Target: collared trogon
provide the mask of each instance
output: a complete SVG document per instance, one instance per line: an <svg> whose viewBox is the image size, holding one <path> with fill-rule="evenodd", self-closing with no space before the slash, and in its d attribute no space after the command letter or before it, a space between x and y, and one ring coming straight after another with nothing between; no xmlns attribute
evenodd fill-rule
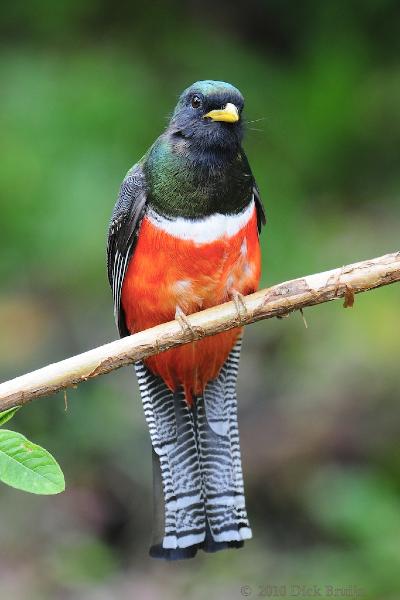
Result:
<svg viewBox="0 0 400 600"><path fill-rule="evenodd" d="M139 162L130 169L122 183L109 228L108 243L108 274L113 293L115 316L120 335L125 336L176 318L185 326L185 315L255 292L260 278L259 232L265 217L256 183L241 144L243 135L242 113L244 102L241 93L232 85L217 81L198 81L183 92L166 129ZM154 538L149 555L170 560L193 557L199 548L209 552L242 545L252 535L246 512L237 420L236 383L241 343L241 328L236 328L153 356L135 365L146 419L149 427L153 451L154 487Z"/></svg>

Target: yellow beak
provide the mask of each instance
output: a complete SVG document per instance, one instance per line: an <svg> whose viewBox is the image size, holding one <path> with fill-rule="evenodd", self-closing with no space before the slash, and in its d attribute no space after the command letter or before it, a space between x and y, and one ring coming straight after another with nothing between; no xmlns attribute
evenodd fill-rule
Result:
<svg viewBox="0 0 400 600"><path fill-rule="evenodd" d="M213 110L204 115L204 118L208 117L215 121L219 121L223 122L232 123L236 122L240 119L237 107L231 103L227 103L223 109Z"/></svg>

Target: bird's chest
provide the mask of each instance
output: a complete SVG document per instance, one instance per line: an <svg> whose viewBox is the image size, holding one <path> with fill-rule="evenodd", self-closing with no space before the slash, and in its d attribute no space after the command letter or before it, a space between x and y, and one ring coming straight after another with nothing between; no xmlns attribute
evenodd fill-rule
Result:
<svg viewBox="0 0 400 600"><path fill-rule="evenodd" d="M253 201L246 209L237 215L215 214L201 220L176 219L170 220L150 212L144 219L141 226L137 245L126 275L123 288L122 299L125 313L134 319L135 331L174 318L177 305L187 314L230 300L233 289L245 295L257 289L260 273L260 256L255 209Z"/></svg>

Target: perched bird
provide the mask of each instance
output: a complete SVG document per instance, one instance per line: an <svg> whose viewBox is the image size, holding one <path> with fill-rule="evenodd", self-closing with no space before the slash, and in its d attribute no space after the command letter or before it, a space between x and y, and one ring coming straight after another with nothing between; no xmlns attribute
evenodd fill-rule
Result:
<svg viewBox="0 0 400 600"><path fill-rule="evenodd" d="M110 223L107 249L108 275L113 294L115 316L120 335L125 336L177 318L185 327L186 315L234 299L240 309L241 296L256 291L260 276L259 232L265 217L257 186L241 144L243 135L242 114L244 100L239 90L227 83L218 81L200 81L187 88L181 95L167 127L139 162L130 169L122 183ZM152 442L154 494L154 538L149 555L170 560L193 557L200 548L209 553L231 547L238 548L252 535L246 511L237 420L236 383L241 343L241 328L236 328L153 356L135 365L145 414Z"/></svg>

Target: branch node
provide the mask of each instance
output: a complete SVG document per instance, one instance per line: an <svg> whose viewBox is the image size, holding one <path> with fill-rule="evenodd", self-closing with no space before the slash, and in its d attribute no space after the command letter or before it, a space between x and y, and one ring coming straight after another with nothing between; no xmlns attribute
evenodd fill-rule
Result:
<svg viewBox="0 0 400 600"><path fill-rule="evenodd" d="M289 312L285 312L287 313L280 314L276 316L278 320L279 319L285 319L289 317L290 313Z"/></svg>

